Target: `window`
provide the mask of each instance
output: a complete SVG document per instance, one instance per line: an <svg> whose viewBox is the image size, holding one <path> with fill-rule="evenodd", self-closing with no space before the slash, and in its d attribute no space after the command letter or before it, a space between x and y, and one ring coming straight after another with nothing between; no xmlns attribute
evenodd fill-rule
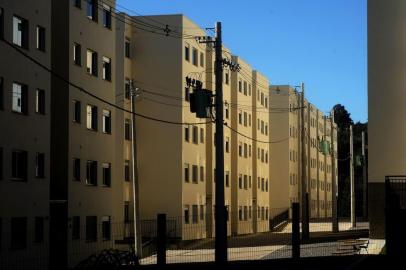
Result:
<svg viewBox="0 0 406 270"><path fill-rule="evenodd" d="M98 64L98 57L97 53L93 51L88 49L87 52L87 73L93 75L93 76L97 76L98 74L97 66Z"/></svg>
<svg viewBox="0 0 406 270"><path fill-rule="evenodd" d="M129 119L125 119L125 124L124 128L125 130L124 129L125 140L131 140L131 132L130 127L131 123L130 125L130 121Z"/></svg>
<svg viewBox="0 0 406 270"><path fill-rule="evenodd" d="M0 110L3 110L4 108L4 81L3 77L0 77ZM1 36L0 38L1 40Z"/></svg>
<svg viewBox="0 0 406 270"><path fill-rule="evenodd" d="M28 21L22 18L16 17L18 16L13 16L13 43L16 45L21 47L25 49L28 49L29 32Z"/></svg>
<svg viewBox="0 0 406 270"><path fill-rule="evenodd" d="M27 114L28 112L28 94L27 87L28 86L17 83L13 83L12 98L12 111L15 112L23 114Z"/></svg>
<svg viewBox="0 0 406 270"><path fill-rule="evenodd" d="M244 157L247 158L248 154L247 148L247 144L245 142L244 145Z"/></svg>
<svg viewBox="0 0 406 270"><path fill-rule="evenodd" d="M45 154L43 153L36 153L36 157L35 162L36 160L35 176L38 178L44 178L45 176Z"/></svg>
<svg viewBox="0 0 406 270"><path fill-rule="evenodd" d="M109 216L103 216L102 219L102 239L106 241L111 239L111 217Z"/></svg>
<svg viewBox="0 0 406 270"><path fill-rule="evenodd" d="M4 9L2 8L0 8L0 39L4 39Z"/></svg>
<svg viewBox="0 0 406 270"><path fill-rule="evenodd" d="M244 95L247 95L247 83L245 80L243 86L244 86L243 91Z"/></svg>
<svg viewBox="0 0 406 270"><path fill-rule="evenodd" d="M247 206L244 206L244 220L246 221L248 217L248 210Z"/></svg>
<svg viewBox="0 0 406 270"><path fill-rule="evenodd" d="M36 113L38 113L44 115L45 113L45 91L43 90L37 89L36 92Z"/></svg>
<svg viewBox="0 0 406 270"><path fill-rule="evenodd" d="M111 21L112 23L111 16L111 7L105 4L103 4L103 26L106 28L111 29Z"/></svg>
<svg viewBox="0 0 406 270"><path fill-rule="evenodd" d="M204 180L205 172L204 171L204 167L202 166L200 166L200 181L203 182Z"/></svg>
<svg viewBox="0 0 406 270"><path fill-rule="evenodd" d="M87 170L86 171L86 184L96 186L97 184L97 161L88 160L86 165Z"/></svg>
<svg viewBox="0 0 406 270"><path fill-rule="evenodd" d="M130 99L131 86L131 82L127 77L125 80L125 99Z"/></svg>
<svg viewBox="0 0 406 270"><path fill-rule="evenodd" d="M225 148L226 153L229 153L229 146L230 142L229 144L230 138L228 137L226 137Z"/></svg>
<svg viewBox="0 0 406 270"><path fill-rule="evenodd" d="M193 139L193 143L198 144L198 127L194 126L193 127L193 134L192 132Z"/></svg>
<svg viewBox="0 0 406 270"><path fill-rule="evenodd" d="M186 61L190 61L190 46L187 42L185 45L185 59Z"/></svg>
<svg viewBox="0 0 406 270"><path fill-rule="evenodd" d="M130 58L130 53L131 43L129 39L127 37L125 40L125 56L126 58Z"/></svg>
<svg viewBox="0 0 406 270"><path fill-rule="evenodd" d="M103 180L103 185L109 187L111 186L111 163L104 163L102 164Z"/></svg>
<svg viewBox="0 0 406 270"><path fill-rule="evenodd" d="M225 174L225 183L226 187L229 187L229 171L226 171Z"/></svg>
<svg viewBox="0 0 406 270"><path fill-rule="evenodd" d="M97 106L87 105L87 128L91 130L97 131L98 126L97 125Z"/></svg>
<svg viewBox="0 0 406 270"><path fill-rule="evenodd" d="M242 221L243 220L243 216L242 205L241 207L240 205L238 214L239 218L239 221Z"/></svg>
<svg viewBox="0 0 406 270"><path fill-rule="evenodd" d="M251 157L252 150L251 149L251 145L249 145L249 157Z"/></svg>
<svg viewBox="0 0 406 270"><path fill-rule="evenodd" d="M88 242L92 242L97 240L97 216L86 216L86 239Z"/></svg>
<svg viewBox="0 0 406 270"><path fill-rule="evenodd" d="M244 189L247 189L248 187L248 180L247 175L244 175Z"/></svg>
<svg viewBox="0 0 406 270"><path fill-rule="evenodd" d="M200 54L200 66L203 67L204 67L204 54L202 51Z"/></svg>
<svg viewBox="0 0 406 270"><path fill-rule="evenodd" d="M98 0L87 0L87 17L92 20L96 22L98 21Z"/></svg>
<svg viewBox="0 0 406 270"><path fill-rule="evenodd" d="M238 89L241 94L242 92L242 81L239 81L238 84Z"/></svg>
<svg viewBox="0 0 406 270"><path fill-rule="evenodd" d="M80 159L78 158L74 158L73 161L73 180L77 181L81 181L81 176L80 163Z"/></svg>
<svg viewBox="0 0 406 270"><path fill-rule="evenodd" d="M242 174L239 174L239 189L242 189L243 185L242 184Z"/></svg>
<svg viewBox="0 0 406 270"><path fill-rule="evenodd" d="M244 121L244 126L247 126L247 112L244 112L244 119L243 117Z"/></svg>
<svg viewBox="0 0 406 270"><path fill-rule="evenodd" d="M80 216L73 216L72 219L72 239L75 240L80 239Z"/></svg>
<svg viewBox="0 0 406 270"><path fill-rule="evenodd" d="M193 48L192 51L192 64L196 66L198 66L198 50L195 48Z"/></svg>
<svg viewBox="0 0 406 270"><path fill-rule="evenodd" d="M196 224L197 222L198 224L198 205L192 205L192 223Z"/></svg>
<svg viewBox="0 0 406 270"><path fill-rule="evenodd" d="M185 205L184 208L184 222L185 224L189 224L189 205Z"/></svg>
<svg viewBox="0 0 406 270"><path fill-rule="evenodd" d="M81 9L81 1L83 0L74 0L73 3L74 1L74 6L80 9Z"/></svg>
<svg viewBox="0 0 406 270"><path fill-rule="evenodd" d="M103 56L103 79L107 81L111 81L111 59Z"/></svg>
<svg viewBox="0 0 406 270"><path fill-rule="evenodd" d="M40 243L44 242L44 218L42 217L35 217L35 229L34 242L36 243Z"/></svg>
<svg viewBox="0 0 406 270"><path fill-rule="evenodd" d="M226 119L229 119L229 109L227 108L225 108L225 115Z"/></svg>
<svg viewBox="0 0 406 270"><path fill-rule="evenodd" d="M200 143L204 143L204 129L202 128L200 128Z"/></svg>
<svg viewBox="0 0 406 270"><path fill-rule="evenodd" d="M13 180L27 181L27 152L25 151L14 150L13 152L12 150L12 171L11 176Z"/></svg>
<svg viewBox="0 0 406 270"><path fill-rule="evenodd" d="M202 220L203 222L204 218L204 205L200 205L200 220Z"/></svg>
<svg viewBox="0 0 406 270"><path fill-rule="evenodd" d="M129 201L125 201L124 204L124 221L125 223L129 223L130 221L130 203Z"/></svg>
<svg viewBox="0 0 406 270"><path fill-rule="evenodd" d="M27 244L27 218L25 217L14 217L16 218L11 218L11 249L22 249L26 248Z"/></svg>
<svg viewBox="0 0 406 270"><path fill-rule="evenodd" d="M189 165L190 164L186 163L184 165L184 178L185 182L187 182L188 184L189 180Z"/></svg>
<svg viewBox="0 0 406 270"><path fill-rule="evenodd" d="M190 91L189 87L185 87L185 101L188 102L190 101Z"/></svg>
<svg viewBox="0 0 406 270"><path fill-rule="evenodd" d="M242 113L240 110L239 115L239 124L243 125L242 124Z"/></svg>
<svg viewBox="0 0 406 270"><path fill-rule="evenodd" d="M229 74L227 71L225 74L225 81L226 85L229 85Z"/></svg>
<svg viewBox="0 0 406 270"><path fill-rule="evenodd" d="M77 100L73 100L73 121L77 123L81 123L81 102Z"/></svg>
<svg viewBox="0 0 406 270"><path fill-rule="evenodd" d="M130 180L130 162L129 160L125 160L124 165L124 180L127 182L131 181Z"/></svg>
<svg viewBox="0 0 406 270"><path fill-rule="evenodd" d="M44 27L38 26L36 28L36 37L37 41L36 46L37 49L44 52L45 51L46 41L46 32Z"/></svg>
<svg viewBox="0 0 406 270"><path fill-rule="evenodd" d="M248 117L249 117L248 120L248 125L251 126L251 114L249 114Z"/></svg>
<svg viewBox="0 0 406 270"><path fill-rule="evenodd" d="M242 148L242 144L243 143L239 142L239 156L242 157L242 152L243 152Z"/></svg>
<svg viewBox="0 0 406 270"><path fill-rule="evenodd" d="M198 183L198 166L196 165L192 165L192 182L194 183Z"/></svg>
<svg viewBox="0 0 406 270"><path fill-rule="evenodd" d="M103 110L103 133L110 134L111 134L111 112L108 110Z"/></svg>
<svg viewBox="0 0 406 270"><path fill-rule="evenodd" d="M249 188L253 187L252 186L252 179L250 175L249 177Z"/></svg>
<svg viewBox="0 0 406 270"><path fill-rule="evenodd" d="M252 217L252 206L249 206L249 219L253 218Z"/></svg>
<svg viewBox="0 0 406 270"><path fill-rule="evenodd" d="M185 141L189 142L189 128L187 125L184 130L185 132Z"/></svg>
<svg viewBox="0 0 406 270"><path fill-rule="evenodd" d="M251 84L247 85L249 86L248 91L248 95L251 96Z"/></svg>

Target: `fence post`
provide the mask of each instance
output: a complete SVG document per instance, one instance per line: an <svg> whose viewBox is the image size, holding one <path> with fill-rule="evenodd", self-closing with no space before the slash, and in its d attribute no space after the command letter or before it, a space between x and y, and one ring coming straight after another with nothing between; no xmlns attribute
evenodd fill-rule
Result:
<svg viewBox="0 0 406 270"><path fill-rule="evenodd" d="M292 203L292 258L299 258L300 256L300 208L299 203Z"/></svg>
<svg viewBox="0 0 406 270"><path fill-rule="evenodd" d="M166 265L166 244L167 238L166 231L166 214L158 214L157 217L157 264L158 266L162 266Z"/></svg>

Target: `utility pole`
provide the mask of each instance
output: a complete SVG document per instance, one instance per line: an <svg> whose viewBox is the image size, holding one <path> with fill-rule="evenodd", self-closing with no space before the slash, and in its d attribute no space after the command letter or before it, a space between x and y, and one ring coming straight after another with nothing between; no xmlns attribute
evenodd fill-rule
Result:
<svg viewBox="0 0 406 270"><path fill-rule="evenodd" d="M363 215L365 220L368 216L367 191L367 181L368 183L367 174L367 164L365 148L366 148L365 132L363 130L362 133L362 155L363 175Z"/></svg>
<svg viewBox="0 0 406 270"><path fill-rule="evenodd" d="M216 94L215 92L216 101L215 105L216 111L215 127L216 127L215 139L216 145L216 164L215 203L215 261L219 264L226 264L227 260L227 228L226 213L224 187L224 136L223 131L224 127L223 118L223 69L222 46L222 35L221 22L217 22L216 27L215 54L215 73L216 77L215 84Z"/></svg>
<svg viewBox="0 0 406 270"><path fill-rule="evenodd" d="M335 151L334 142L335 138L334 125L335 120L334 119L334 108L330 113L330 120L331 128L330 126L331 138L331 153L332 175L332 228L333 232L338 232L339 230L338 218L337 213L337 196L336 175L336 164Z"/></svg>
<svg viewBox="0 0 406 270"><path fill-rule="evenodd" d="M356 222L355 203L355 192L354 173L354 168L353 149L353 132L352 125L350 125L350 181L351 201L351 219L352 227L356 228Z"/></svg>
<svg viewBox="0 0 406 270"><path fill-rule="evenodd" d="M301 85L302 92L301 99L301 155L301 180L302 184L301 189L302 199L301 197L302 203L302 239L309 239L309 226L308 204L307 181L307 177L305 163L306 158L305 141L306 132L305 129L305 119L304 115L305 105L305 86L303 82Z"/></svg>
<svg viewBox="0 0 406 270"><path fill-rule="evenodd" d="M138 164L137 157L137 151L136 128L135 107L135 102L139 89L135 87L133 82L131 79L130 84L131 106L132 132L132 137L131 135L132 143L132 169L133 183L132 187L133 191L133 199L134 231L134 251L136 258L140 258L142 254L142 250L140 224L139 194Z"/></svg>

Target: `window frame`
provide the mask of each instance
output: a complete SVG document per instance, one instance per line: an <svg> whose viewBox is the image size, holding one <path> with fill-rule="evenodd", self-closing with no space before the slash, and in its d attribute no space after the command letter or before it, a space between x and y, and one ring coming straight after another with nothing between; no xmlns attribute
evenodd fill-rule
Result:
<svg viewBox="0 0 406 270"><path fill-rule="evenodd" d="M46 101L45 90L41 89L36 89L36 104L35 111L37 114L44 115L46 114Z"/></svg>
<svg viewBox="0 0 406 270"><path fill-rule="evenodd" d="M37 25L36 28L36 49L42 52L45 52L46 50L46 31L45 27L43 27L39 25Z"/></svg>

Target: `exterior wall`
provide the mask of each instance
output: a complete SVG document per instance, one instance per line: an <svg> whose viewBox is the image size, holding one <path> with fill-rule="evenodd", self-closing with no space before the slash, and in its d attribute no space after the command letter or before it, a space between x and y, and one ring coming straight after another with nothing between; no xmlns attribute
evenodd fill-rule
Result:
<svg viewBox="0 0 406 270"><path fill-rule="evenodd" d="M276 114L270 113L271 131L271 140L281 139L281 133L277 128L285 127L284 133L288 136L289 140L285 143L272 145L271 152L271 161L270 165L272 186L275 186L275 181L278 181L275 193L285 194L289 190L290 202L287 202L273 193L272 188L270 195L270 202L272 206L276 205L287 208L293 202L301 200L301 154L300 117L301 97L297 92L288 86L271 86L271 107L277 107L292 108L288 111ZM305 100L305 130L306 160L305 164L306 168L307 182L306 184L309 197L310 218L326 218L331 217L332 211L332 198L331 187L332 183L331 162L331 154L325 155L319 151L319 142L324 139L331 142L330 121L316 107ZM289 175L284 174L284 166L288 167ZM281 125L281 121L286 121L288 125ZM335 138L335 143L334 147L336 152L337 146L337 142ZM289 156L284 155L288 149ZM334 131L336 137L336 124ZM279 133L277 136L273 133Z"/></svg>
<svg viewBox="0 0 406 270"><path fill-rule="evenodd" d="M49 238L47 233L49 224L49 192L50 170L50 126L51 110L50 101L51 93L50 74L27 59L0 40L0 76L3 80L3 102L0 111L0 121L3 125L0 134L0 159L2 170L0 177L0 269L8 269L9 264L14 264L18 262L21 267L26 267L29 262L26 258L38 254L48 257ZM4 40L13 43L13 15L17 16L28 20L29 33L28 42L28 49L20 49L25 53L47 66L51 66L51 56L50 52L51 42L51 21L48 15L51 11L49 1L45 0L36 1L36 8L25 8L32 3L26 0L18 1L10 1L0 0L0 7L4 12ZM27 222L26 233L26 248L12 250L10 244L11 220L18 217L26 218ZM26 115L12 111L13 85L14 81L28 86L28 111ZM12 153L15 150L27 151L27 181L21 181L12 178ZM46 36L45 53L36 49L36 25L46 28ZM45 115L36 113L36 89L41 89L45 91ZM45 153L45 170L43 179L36 177L36 153ZM39 243L35 243L35 217L42 217L44 221L43 238ZM47 269L47 261L39 263L35 262L38 268Z"/></svg>
<svg viewBox="0 0 406 270"><path fill-rule="evenodd" d="M406 22L404 14L406 7L406 2L399 0L388 1L368 0L368 122L368 156L369 205L370 233L373 238L383 238L385 230L384 223L384 180L386 175L405 175L404 165L406 161L406 157L401 150L405 144L406 126L404 122L404 102L406 93L402 90L406 84L406 79L403 75L404 65L403 59L406 54L404 26Z"/></svg>

